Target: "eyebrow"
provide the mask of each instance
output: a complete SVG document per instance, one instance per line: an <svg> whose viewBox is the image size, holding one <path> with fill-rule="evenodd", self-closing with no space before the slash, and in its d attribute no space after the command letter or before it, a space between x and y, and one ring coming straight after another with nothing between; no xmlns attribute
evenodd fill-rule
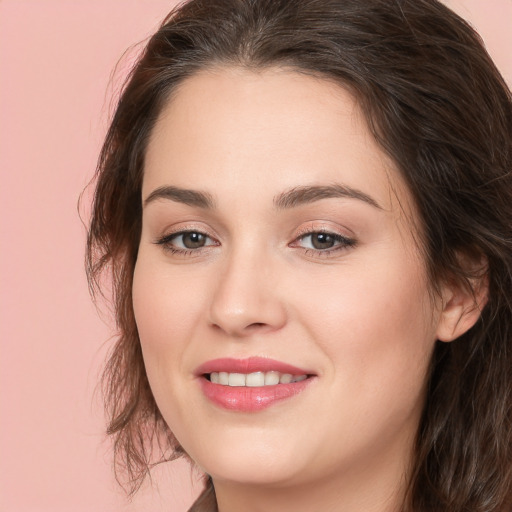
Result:
<svg viewBox="0 0 512 512"><path fill-rule="evenodd" d="M360 200L378 209L383 209L376 200L367 194L357 189L341 184L300 186L291 189L280 194L274 198L274 207L278 209L288 209L318 201L323 199L336 198L348 198ZM150 203L159 199L166 199L181 203L190 206L206 209L213 209L216 207L215 202L211 194L204 192L172 186L163 186L154 190L144 201L144 207Z"/></svg>
<svg viewBox="0 0 512 512"><path fill-rule="evenodd" d="M190 206L206 209L211 209L215 208L215 203L212 196L205 192L181 188L173 186L163 186L153 190L144 201L144 207L150 203L159 199L165 199L177 202Z"/></svg>
<svg viewBox="0 0 512 512"><path fill-rule="evenodd" d="M354 188L341 184L333 184L322 186L303 186L295 187L278 195L274 200L274 206L279 209L285 209L292 208L324 199L335 198L348 198L360 200L378 209L383 209L376 200L367 194Z"/></svg>

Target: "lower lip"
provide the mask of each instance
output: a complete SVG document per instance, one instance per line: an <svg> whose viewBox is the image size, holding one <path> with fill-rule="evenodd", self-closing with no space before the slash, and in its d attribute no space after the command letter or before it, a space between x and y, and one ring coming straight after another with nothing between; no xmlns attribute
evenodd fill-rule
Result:
<svg viewBox="0 0 512 512"><path fill-rule="evenodd" d="M293 383L259 387L234 387L212 383L203 376L200 380L203 393L207 398L215 404L227 410L243 412L256 412L267 408L277 403L295 396L302 392L311 382L313 378L308 378L302 381Z"/></svg>

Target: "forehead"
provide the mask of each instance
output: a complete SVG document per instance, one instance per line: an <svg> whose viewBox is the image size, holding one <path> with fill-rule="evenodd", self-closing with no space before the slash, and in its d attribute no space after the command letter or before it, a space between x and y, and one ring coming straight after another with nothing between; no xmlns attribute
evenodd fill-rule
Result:
<svg viewBox="0 0 512 512"><path fill-rule="evenodd" d="M170 184L182 187L205 190L221 198L246 195L253 197L255 191L274 193L297 186L341 182L377 197L380 205L391 210L409 202L408 193L394 165L377 144L368 129L367 124L353 95L334 82L288 69L273 68L257 71L234 68L217 68L197 73L181 83L165 106L153 130L146 153L143 192L144 198L156 187Z"/></svg>

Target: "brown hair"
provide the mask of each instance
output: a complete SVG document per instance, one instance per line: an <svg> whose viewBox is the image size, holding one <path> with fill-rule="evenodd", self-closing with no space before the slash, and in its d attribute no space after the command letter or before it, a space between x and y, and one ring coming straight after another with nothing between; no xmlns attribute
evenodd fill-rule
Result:
<svg viewBox="0 0 512 512"><path fill-rule="evenodd" d="M440 512L504 512L512 500L512 95L472 27L436 0L192 0L170 13L146 47L127 80L100 155L92 219L88 238L87 267L92 290L97 289L104 270L111 274L119 336L103 375L106 408L109 416L108 433L114 437L115 464L128 473L130 491L134 493L149 471L155 447L165 460L183 453L161 416L148 386L132 306L131 288L141 229L141 190L146 145L153 126L170 93L186 78L207 67L231 65L254 69L280 65L333 80L355 93L376 139L397 164L415 200L422 222L423 248L433 287L445 278L470 283L472 277L460 262L466 257L487 259L489 298L477 324L454 343L437 343L432 361L425 407L418 432L415 459L405 510ZM214 487L209 480L206 489L192 510L215 510Z"/></svg>

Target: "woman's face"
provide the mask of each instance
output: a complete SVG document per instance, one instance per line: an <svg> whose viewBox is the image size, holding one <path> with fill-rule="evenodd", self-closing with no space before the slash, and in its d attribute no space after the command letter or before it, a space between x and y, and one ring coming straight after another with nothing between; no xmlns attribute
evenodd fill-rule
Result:
<svg viewBox="0 0 512 512"><path fill-rule="evenodd" d="M162 112L148 146L143 187L143 227L133 286L133 302L148 378L161 413L185 450L217 482L275 485L307 484L316 480L366 478L384 470L392 479L404 471L421 414L427 370L442 313L431 299L423 261L415 243L412 225L418 215L394 165L375 143L352 96L336 84L288 70L270 69L258 72L228 68L199 73L184 82Z"/></svg>

